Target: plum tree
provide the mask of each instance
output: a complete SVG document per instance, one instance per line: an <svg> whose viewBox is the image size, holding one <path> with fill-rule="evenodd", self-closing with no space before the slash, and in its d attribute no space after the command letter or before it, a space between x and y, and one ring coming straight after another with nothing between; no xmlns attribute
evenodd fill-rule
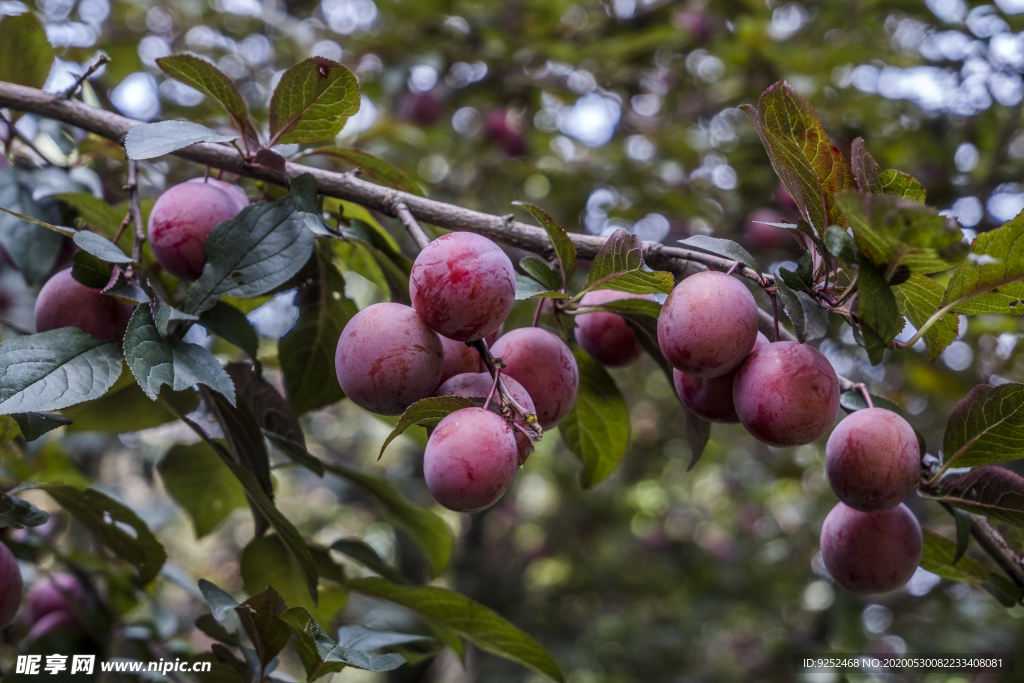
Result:
<svg viewBox="0 0 1024 683"><path fill-rule="evenodd" d="M36 331L42 332L63 327L76 327L97 338L118 341L122 339L134 309L99 291L81 284L73 278L71 267L54 274L41 289L35 303L34 316Z"/></svg>
<svg viewBox="0 0 1024 683"><path fill-rule="evenodd" d="M693 377L673 368L673 379L676 392L683 404L697 415L713 422L724 423L735 423L740 421L736 413L733 398L733 384L738 368L723 375L711 378ZM770 343L766 336L758 332L753 350Z"/></svg>
<svg viewBox="0 0 1024 683"><path fill-rule="evenodd" d="M671 365L682 372L696 377L715 377L725 374L740 364L753 348L758 330L758 316L756 303L751 292L737 279L722 272L704 271L683 279L673 290L663 305L657 327L659 346Z"/></svg>
<svg viewBox="0 0 1024 683"><path fill-rule="evenodd" d="M459 396L467 398L485 398L490 394L493 384L493 379L488 372L458 374L443 383L434 394L438 396ZM502 378L506 388L513 399L529 413L536 413L536 409L532 398L523 386L517 381L503 372ZM518 430L514 430L518 449L519 464L524 465L533 448L533 443L527 435ZM529 429L526 425L524 416L517 412L513 423L524 429ZM498 398L493 399L501 403Z"/></svg>
<svg viewBox="0 0 1024 683"><path fill-rule="evenodd" d="M395 303L380 303L366 307L349 320L339 338L335 359L338 380L345 395L358 405L372 412L385 415L399 415L415 401L432 395L440 382L444 366L444 348L438 335L426 325L413 308Z"/></svg>
<svg viewBox="0 0 1024 683"><path fill-rule="evenodd" d="M733 382L733 401L739 420L754 437L773 446L789 446L810 443L826 433L835 420L839 409L839 388L837 376L829 361L813 347L795 342L774 342L761 347L750 354L739 369Z"/></svg>
<svg viewBox="0 0 1024 683"><path fill-rule="evenodd" d="M867 595L890 592L904 586L914 574L921 557L923 542L921 528L916 518L906 505L902 504L883 512L869 513L856 510L840 502L828 514L823 524L820 537L821 556L827 570L839 585L854 593Z"/></svg>
<svg viewBox="0 0 1024 683"><path fill-rule="evenodd" d="M189 280L195 280L201 275L206 262L205 243L209 234L219 223L233 218L249 204L248 199L240 189L226 182L213 179L196 178L169 188L157 200L150 213L148 228L149 240L155 257L162 267L175 276Z"/></svg>
<svg viewBox="0 0 1024 683"><path fill-rule="evenodd" d="M23 589L23 581L17 560L5 544L0 543L0 631L11 624L21 604Z"/></svg>
<svg viewBox="0 0 1024 683"><path fill-rule="evenodd" d="M539 424L544 429L556 426L568 413L574 404L579 386L579 370L571 350L556 335L540 328L531 327L511 330L496 341L491 354L505 362L504 376L509 376L518 381L533 399Z"/></svg>
<svg viewBox="0 0 1024 683"><path fill-rule="evenodd" d="M81 582L75 575L68 573L56 573L39 581L30 591L26 603L26 610L31 621L35 622L52 613L70 610L69 604L74 604L81 607L87 602L88 594Z"/></svg>
<svg viewBox="0 0 1024 683"><path fill-rule="evenodd" d="M848 506L864 512L879 512L893 508L905 499L916 486L920 475L920 449L913 428L895 412L879 408L867 408L853 413L841 421L829 437L826 448L826 470L829 482L837 497Z"/></svg>
<svg viewBox="0 0 1024 683"><path fill-rule="evenodd" d="M612 367L619 367L633 362L639 358L643 351L642 347L636 335L621 316L606 311L580 314L575 318L576 328L575 333L577 343L594 358L603 364ZM585 294L580 301L581 306L595 306L619 300L633 298L654 301L654 295L641 295L611 290L595 290Z"/></svg>
<svg viewBox="0 0 1024 683"><path fill-rule="evenodd" d="M410 294L413 306L425 322L441 335L463 342L481 339L498 329L510 312L515 299L515 274L511 261L499 247L486 238L472 233L455 232L444 235L433 241L422 250L414 262L409 279Z"/></svg>
<svg viewBox="0 0 1024 683"><path fill-rule="evenodd" d="M441 420L429 438L424 456L424 475L428 489L439 503L449 509L461 512L475 512L491 506L502 496L513 480L518 466L517 444L511 426L500 416L489 410L473 407L455 411Z"/></svg>

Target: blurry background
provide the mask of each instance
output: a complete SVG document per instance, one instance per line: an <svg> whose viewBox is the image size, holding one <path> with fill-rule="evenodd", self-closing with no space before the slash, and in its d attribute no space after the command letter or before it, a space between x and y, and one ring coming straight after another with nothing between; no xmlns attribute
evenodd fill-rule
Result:
<svg viewBox="0 0 1024 683"><path fill-rule="evenodd" d="M514 199L539 204L570 230L606 235L619 227L666 244L695 232L731 237L776 266L794 256L786 235L745 221L753 210L772 221L791 215L760 142L738 105L753 102L767 85L785 78L817 108L831 137L844 149L859 135L882 166L911 172L927 188L929 204L951 212L971 231L991 229L1024 209L1024 1L905 0L828 2L481 0L176 0L172 1L41 0L34 6L0 0L0 13L39 12L59 55L46 89L64 89L102 52L112 59L92 80L87 99L141 120L184 118L218 125L217 105L160 73L153 60L181 50L206 55L238 83L254 115L265 120L269 95L284 69L311 54L339 60L359 77L363 106L337 140L387 159L417 179L432 198L498 214L511 213ZM789 450L759 445L739 427L715 426L707 453L691 472L678 403L664 377L647 358L614 374L633 411L632 447L617 472L593 490L580 490L579 465L552 431L496 507L470 518L438 509L460 536L456 561L442 582L492 607L546 645L573 683L636 681L791 681L790 651L1024 652L1024 608L1005 609L980 588L945 582L921 569L906 589L878 600L861 599L832 586L817 555L819 525L835 501L823 472L823 442ZM252 536L251 515L242 507L198 543L191 522L167 496L155 466L171 444L195 439L180 425L116 437L77 432L30 443L36 477L86 477L139 512L165 544L186 585L203 576L230 590L244 588L238 556ZM922 344L872 368L846 328L819 344L837 371L902 404L934 454L951 407L979 382L1024 381L1017 320L979 317L935 364L927 364ZM296 469L276 470L280 506L305 534L325 544L341 537L360 537L410 572L422 572L416 551L353 490ZM379 463L375 455L391 427L345 402L307 418L312 452L384 475L413 500L433 504L421 480L422 435L398 439ZM151 625L171 647L207 646L191 625L206 606L174 581L162 579L151 600L134 608L128 619ZM471 652L467 673L452 656L385 676L347 670L341 681L533 681L532 673L490 656ZM0 272L0 318L28 328L34 295L5 264ZM28 115L17 126L44 156L60 163L72 148L58 125ZM122 200L123 168L100 159L77 169L77 179L112 202ZM296 317L289 295L281 295L249 316L269 341L285 333ZM203 170L168 158L142 165L147 197ZM395 611L353 596L342 616L382 628L406 618ZM386 296L371 281L349 271L346 292L362 307ZM936 506L914 499L913 509L931 528L950 535L950 517ZM999 679L938 673L906 679L940 682ZM505 329L529 322L533 304L519 304ZM58 513L51 533L61 542L68 522ZM14 650L3 646L0 659L6 667ZM827 683L841 678L821 675L805 679Z"/></svg>

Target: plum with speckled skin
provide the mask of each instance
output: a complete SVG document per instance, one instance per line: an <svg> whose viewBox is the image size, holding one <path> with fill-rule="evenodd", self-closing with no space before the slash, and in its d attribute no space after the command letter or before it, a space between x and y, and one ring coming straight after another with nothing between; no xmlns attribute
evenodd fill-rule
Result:
<svg viewBox="0 0 1024 683"><path fill-rule="evenodd" d="M345 395L358 405L372 412L385 415L399 415L414 402L432 395L440 383L444 365L444 348L438 335L426 325L412 308L397 303L380 303L369 306L358 313L347 323L340 336L335 359L338 380Z"/></svg>
<svg viewBox="0 0 1024 683"><path fill-rule="evenodd" d="M607 312L595 312L578 315L575 319L576 327L575 334L577 343L592 357L608 367L620 367L634 362L641 356L643 349L633 330L628 326L622 316ZM654 295L644 295L608 290L594 290L584 295L580 302L581 306L595 306L624 299L642 299L655 301Z"/></svg>
<svg viewBox="0 0 1024 683"><path fill-rule="evenodd" d="M830 512L823 523L820 539L822 561L829 573L839 585L851 592L864 595L886 593L904 586L914 574L921 558L923 541L920 525L910 510L902 504L881 513L867 513L856 510L840 502Z"/></svg>
<svg viewBox="0 0 1024 683"><path fill-rule="evenodd" d="M47 281L40 291L35 304L34 315L36 331L43 332L64 327L76 327L98 339L121 341L134 310L131 306L119 302L115 299L76 281L72 275L72 269L68 268L57 273Z"/></svg>
<svg viewBox="0 0 1024 683"><path fill-rule="evenodd" d="M510 312L515 299L515 274L511 261L499 247L486 238L472 233L455 232L441 236L422 250L413 264L410 276L410 294L413 306L425 322L438 333L453 340L463 342L481 339L498 329Z"/></svg>
<svg viewBox="0 0 1024 683"><path fill-rule="evenodd" d="M810 443L826 433L835 420L839 409L839 387L837 375L828 360L814 348L797 342L782 341L761 346L750 354L738 370L733 385L733 400L737 415L744 426L756 439L774 446L790 446Z"/></svg>
<svg viewBox="0 0 1024 683"><path fill-rule="evenodd" d="M157 199L150 214L148 229L149 239L154 256L164 269L178 277L189 280L195 280L201 275L206 262L205 243L210 232L220 223L233 218L249 204L248 199L240 189L224 181L196 178L170 188Z"/></svg>
<svg viewBox="0 0 1024 683"><path fill-rule="evenodd" d="M443 383L434 394L438 396L460 396L466 398L487 398L493 386L493 379L488 372L458 374ZM511 397L529 413L536 413L534 402L524 387L517 381L503 372L502 380ZM533 449L533 443L527 435L518 430L514 430L518 451L520 465L524 464ZM529 430L523 418L517 413L513 422L524 429ZM497 392L492 400L496 406L501 404Z"/></svg>
<svg viewBox="0 0 1024 683"><path fill-rule="evenodd" d="M502 417L489 410L473 407L455 411L441 420L429 438L424 456L424 475L428 489L439 503L449 509L460 512L475 512L491 506L502 496L513 480L518 466L517 447L512 428Z"/></svg>
<svg viewBox="0 0 1024 683"><path fill-rule="evenodd" d="M841 421L829 437L826 448L826 470L829 482L837 497L848 506L863 512L879 512L893 508L904 500L916 487L920 474L920 449L913 429L904 419L894 412L880 408L869 408L854 412Z"/></svg>
<svg viewBox="0 0 1024 683"><path fill-rule="evenodd" d="M753 348L758 331L758 316L756 303L751 293L738 279L720 272L706 271L684 278L673 290L663 305L657 328L659 346L670 364L681 372L698 377L714 377L724 375L740 364Z"/></svg>
<svg viewBox="0 0 1024 683"><path fill-rule="evenodd" d="M693 377L673 368L673 379L677 394L684 405L697 415L712 422L723 423L739 423L734 404L732 392L733 383L739 368L737 368L719 377L707 378ZM758 332L754 350L770 342L766 336Z"/></svg>
<svg viewBox="0 0 1024 683"><path fill-rule="evenodd" d="M579 386L579 370L571 350L555 334L539 328L530 327L512 330L498 339L491 350L492 355L505 363L504 376L510 376L521 384L533 399L539 424L544 430L556 426L570 411L575 401Z"/></svg>
<svg viewBox="0 0 1024 683"><path fill-rule="evenodd" d="M0 631L12 623L21 603L23 588L23 582L19 567L16 559L6 545L0 542Z"/></svg>

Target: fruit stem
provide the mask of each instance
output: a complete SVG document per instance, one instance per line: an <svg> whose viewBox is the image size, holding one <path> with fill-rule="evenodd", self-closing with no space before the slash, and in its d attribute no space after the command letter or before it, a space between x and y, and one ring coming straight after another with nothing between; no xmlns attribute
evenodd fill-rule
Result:
<svg viewBox="0 0 1024 683"><path fill-rule="evenodd" d="M87 70L76 78L74 83L60 94L60 99L67 100L74 96L78 90L84 83L88 79L102 66L110 61L110 57L102 53L98 58L96 62L91 65Z"/></svg>
<svg viewBox="0 0 1024 683"><path fill-rule="evenodd" d="M501 366L495 368L493 375L493 381L491 389L485 401L483 408L486 410L489 408L490 403L493 398L499 382L501 379Z"/></svg>
<svg viewBox="0 0 1024 683"><path fill-rule="evenodd" d="M780 339L778 310L777 299L777 290L771 289L773 290L766 290L769 294L772 305L772 309L774 332L774 342L778 342Z"/></svg>
<svg viewBox="0 0 1024 683"><path fill-rule="evenodd" d="M538 299L538 302L533 318L531 326L536 328L538 325L540 316L545 299Z"/></svg>
<svg viewBox="0 0 1024 683"><path fill-rule="evenodd" d="M510 405L516 413L522 416L525 422L534 433L525 432L530 439L535 442L541 439L543 432L537 421L536 415L517 402L508 390L499 373L504 366L502 359L493 357L487 347L486 343L482 339L468 343L479 353L490 373L494 377L495 383L501 397L503 406ZM490 396L488 396L488 405L490 400Z"/></svg>
<svg viewBox="0 0 1024 683"><path fill-rule="evenodd" d="M727 270L726 275L731 275L736 271L740 264L739 261L735 261L731 267Z"/></svg>
<svg viewBox="0 0 1024 683"><path fill-rule="evenodd" d="M868 408L874 408L873 402L870 394L867 387L864 383L859 383L855 386L860 392L865 400Z"/></svg>

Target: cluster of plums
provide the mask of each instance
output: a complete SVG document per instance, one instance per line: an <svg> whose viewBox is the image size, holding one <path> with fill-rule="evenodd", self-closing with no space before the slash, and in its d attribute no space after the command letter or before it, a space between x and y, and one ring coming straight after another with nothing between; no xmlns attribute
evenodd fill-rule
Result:
<svg viewBox="0 0 1024 683"><path fill-rule="evenodd" d="M25 640L31 641L45 634L59 629L82 633L87 629L79 617L87 609L88 593L75 575L68 573L57 573L41 579L29 593L26 601L25 618L30 628ZM6 545L0 542L0 631L12 624L20 608L24 586L17 561Z"/></svg>

